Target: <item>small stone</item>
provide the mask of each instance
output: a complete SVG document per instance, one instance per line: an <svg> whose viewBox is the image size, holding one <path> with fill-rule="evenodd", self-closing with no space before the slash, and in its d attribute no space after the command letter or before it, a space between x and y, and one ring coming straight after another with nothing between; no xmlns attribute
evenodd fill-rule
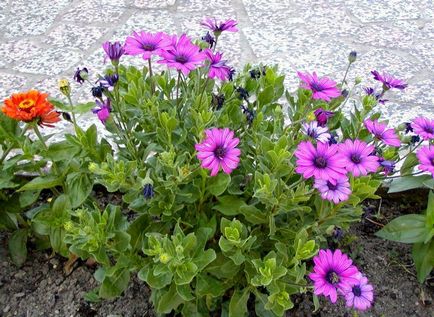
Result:
<svg viewBox="0 0 434 317"><path fill-rule="evenodd" d="M6 313L10 310L11 306L9 305L7 305L3 310L4 313Z"/></svg>
<svg viewBox="0 0 434 317"><path fill-rule="evenodd" d="M25 296L25 293L23 292L19 292L21 293L17 293L13 296L16 298L19 298Z"/></svg>

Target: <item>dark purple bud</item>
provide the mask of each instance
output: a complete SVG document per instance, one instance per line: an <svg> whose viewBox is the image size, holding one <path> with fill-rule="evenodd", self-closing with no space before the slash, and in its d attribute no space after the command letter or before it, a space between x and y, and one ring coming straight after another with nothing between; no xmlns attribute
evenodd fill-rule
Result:
<svg viewBox="0 0 434 317"><path fill-rule="evenodd" d="M91 88L92 95L96 98L101 98L103 94L104 89L105 88L100 85L99 86L95 86Z"/></svg>
<svg viewBox="0 0 434 317"><path fill-rule="evenodd" d="M143 191L143 195L145 199L149 199L153 198L155 194L153 188L153 186L149 183L145 185Z"/></svg>
<svg viewBox="0 0 434 317"><path fill-rule="evenodd" d="M374 88L370 87L365 87L364 90L367 95L374 95L375 91Z"/></svg>
<svg viewBox="0 0 434 317"><path fill-rule="evenodd" d="M61 114L64 120L71 122L72 122L71 115L69 113L65 112L61 112Z"/></svg>
<svg viewBox="0 0 434 317"><path fill-rule="evenodd" d="M247 101L249 97L249 94L247 90L241 87L237 87L236 90L237 91L239 95L238 97L239 99L243 99Z"/></svg>
<svg viewBox="0 0 434 317"><path fill-rule="evenodd" d="M261 71L258 69L253 69L249 71L250 75L251 78L255 79L259 79L261 76Z"/></svg>
<svg viewBox="0 0 434 317"><path fill-rule="evenodd" d="M329 118L333 117L334 113L335 112L328 111L321 108L319 108L314 111L314 114L318 123L318 125L322 127L326 125Z"/></svg>
<svg viewBox="0 0 434 317"><path fill-rule="evenodd" d="M81 69L79 68L78 67L73 77L74 80L80 84L81 84L86 80L88 79L88 69L84 67L84 68Z"/></svg>
<svg viewBox="0 0 434 317"><path fill-rule="evenodd" d="M224 104L225 98L224 94L213 94L212 97L211 105L213 109L220 110Z"/></svg>
<svg viewBox="0 0 434 317"><path fill-rule="evenodd" d="M241 108L245 116L247 121L249 124L250 125L252 124L255 117L255 113L254 111L249 109L249 108L242 105Z"/></svg>
<svg viewBox="0 0 434 317"><path fill-rule="evenodd" d="M233 81L233 79L235 72L236 72L234 68L231 67L230 70L229 75L228 77L229 81Z"/></svg>
<svg viewBox="0 0 434 317"><path fill-rule="evenodd" d="M342 90L342 93L341 93L344 98L347 98L349 94L349 91L346 89Z"/></svg>
<svg viewBox="0 0 434 317"><path fill-rule="evenodd" d="M419 135L415 135L411 136L410 144L411 142L411 144L415 144L419 142L420 142L420 138Z"/></svg>
<svg viewBox="0 0 434 317"><path fill-rule="evenodd" d="M330 134L329 141L329 145L336 144L338 143L337 139L336 141L337 135L335 132L331 132Z"/></svg>
<svg viewBox="0 0 434 317"><path fill-rule="evenodd" d="M344 234L344 231L339 227L335 227L333 231L332 235L335 240L339 241L343 238Z"/></svg>
<svg viewBox="0 0 434 317"><path fill-rule="evenodd" d="M357 52L355 51L351 51L348 57L349 63L351 64L355 62L357 58Z"/></svg>
<svg viewBox="0 0 434 317"><path fill-rule="evenodd" d="M209 48L213 48L213 47L215 43L215 39L208 31L207 34L204 36L202 38L203 41L209 44Z"/></svg>
<svg viewBox="0 0 434 317"><path fill-rule="evenodd" d="M409 132L413 132L413 129L410 122L405 122L405 134L408 134Z"/></svg>

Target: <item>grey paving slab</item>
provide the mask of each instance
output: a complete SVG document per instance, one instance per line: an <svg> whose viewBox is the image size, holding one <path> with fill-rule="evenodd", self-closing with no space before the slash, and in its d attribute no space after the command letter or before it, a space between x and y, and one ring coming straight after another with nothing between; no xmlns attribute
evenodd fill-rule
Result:
<svg viewBox="0 0 434 317"><path fill-rule="evenodd" d="M390 93L388 97L391 101L382 107L382 111L396 123L420 113L434 117L434 41L434 0L212 0L0 0L0 99L7 97L12 92L34 87L46 91L55 97L61 97L57 88L58 78L71 78L77 67L87 67L94 82L104 68L101 44L106 40L123 40L134 31L161 31L180 34L184 32L194 38L200 38L207 31L198 23L205 17L215 17L219 19L233 18L239 22L239 33L224 33L219 40L218 49L223 52L229 64L238 68L247 62L256 63L279 64L281 70L287 75L285 82L288 88L295 89L298 85L296 70L315 71L320 75L328 75L340 82L345 71L348 53L352 50L358 51L358 60L353 66L348 77L350 83L358 75L364 79L363 85L376 85L369 72L375 69L389 72L409 82L408 88L403 92ZM72 83L74 98L80 101L92 100L88 86ZM140 67L146 64L140 57L124 57L123 62ZM92 113L80 117L81 122L86 125L99 122ZM70 127L65 123L58 127L56 131L69 131ZM155 65L155 69L164 69L163 65Z"/></svg>

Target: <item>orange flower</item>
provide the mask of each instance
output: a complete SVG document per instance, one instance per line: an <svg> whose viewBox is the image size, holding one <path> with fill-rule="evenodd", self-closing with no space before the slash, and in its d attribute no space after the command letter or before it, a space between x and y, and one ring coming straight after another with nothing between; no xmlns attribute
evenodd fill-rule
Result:
<svg viewBox="0 0 434 317"><path fill-rule="evenodd" d="M60 114L54 110L54 106L46 99L49 94L42 93L36 90L31 90L26 92L13 94L10 98L4 100L4 105L1 110L6 115L13 119L28 122L37 121L38 125L44 126L55 127L51 124L60 121Z"/></svg>

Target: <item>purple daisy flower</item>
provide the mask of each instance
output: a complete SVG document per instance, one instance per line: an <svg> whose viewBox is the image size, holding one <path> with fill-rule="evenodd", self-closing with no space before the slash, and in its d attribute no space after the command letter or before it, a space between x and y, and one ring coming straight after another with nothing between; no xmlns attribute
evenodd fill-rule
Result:
<svg viewBox="0 0 434 317"><path fill-rule="evenodd" d="M120 58L125 54L125 51L123 45L119 42L117 41L113 43L108 41L107 41L103 43L103 48L106 54L106 55L104 59L104 63L106 61L107 57L113 62L111 63L118 63Z"/></svg>
<svg viewBox="0 0 434 317"><path fill-rule="evenodd" d="M337 290L341 290L348 286L350 287L358 283L357 275L359 274L358 269L352 264L352 260L350 259L338 249L334 251L328 250L320 250L318 255L313 258L314 264L315 264L313 272L309 274L309 278L314 282L314 291L315 295L323 295L330 298L331 302L334 303L337 301Z"/></svg>
<svg viewBox="0 0 434 317"><path fill-rule="evenodd" d="M424 171L431 173L434 178L434 145L427 145L429 146L424 146L419 149L416 155L420 163L421 164L417 167L421 170Z"/></svg>
<svg viewBox="0 0 434 317"><path fill-rule="evenodd" d="M328 111L321 108L319 108L314 111L314 114L318 122L319 126L323 127L324 126L327 124L328 119L334 116L334 112Z"/></svg>
<svg viewBox="0 0 434 317"><path fill-rule="evenodd" d="M237 23L235 20L229 19L223 22L218 21L214 18L208 18L210 17L206 18L200 23L201 25L206 27L212 31L215 35L215 36L219 36L223 31L232 32L237 32L238 30L236 27Z"/></svg>
<svg viewBox="0 0 434 317"><path fill-rule="evenodd" d="M303 133L308 136L320 142L326 143L329 142L330 137L331 137L330 133L328 133L328 128L326 127L319 126L317 121L312 121L308 123L305 123L302 125Z"/></svg>
<svg viewBox="0 0 434 317"><path fill-rule="evenodd" d="M109 74L99 79L100 86L111 92L114 88L119 79L119 75L117 74Z"/></svg>
<svg viewBox="0 0 434 317"><path fill-rule="evenodd" d="M347 177L343 177L338 179L333 183L327 180L319 179L315 179L314 187L321 193L321 199L326 200L332 201L336 204L340 203L339 202L348 200L349 196L351 195L351 191L349 182Z"/></svg>
<svg viewBox="0 0 434 317"><path fill-rule="evenodd" d="M319 78L315 72L312 74L307 73L297 72L298 77L302 80L301 87L308 90L312 90L312 98L316 100L320 99L328 102L333 98L339 97L341 95L340 91L336 88L336 82L326 77Z"/></svg>
<svg viewBox="0 0 434 317"><path fill-rule="evenodd" d="M235 147L239 144L239 139L234 137L234 132L227 128L222 129L216 128L205 130L206 137L201 144L195 144L195 149L198 151L197 158L202 161L201 166L211 171L211 176L217 175L220 168L221 167L224 173L229 174L238 166L240 160L239 158L241 151Z"/></svg>
<svg viewBox="0 0 434 317"><path fill-rule="evenodd" d="M424 117L416 117L411 124L414 133L418 134L420 136L425 140L430 140L434 139L434 121Z"/></svg>
<svg viewBox="0 0 434 317"><path fill-rule="evenodd" d="M378 120L374 120L366 119L364 122L365 127L367 128L370 133L374 135L374 137L386 144L391 146L398 147L402 144L399 138L396 134L394 130L395 129L387 129L387 124L381 123L378 122Z"/></svg>
<svg viewBox="0 0 434 317"><path fill-rule="evenodd" d="M352 308L352 307L358 310L363 311L369 309L372 305L374 299L373 286L370 284L368 284L368 279L360 273L357 275L358 281L355 285L352 286L348 285L344 285L341 292L345 297L346 302L346 306Z"/></svg>
<svg viewBox="0 0 434 317"><path fill-rule="evenodd" d="M166 50L160 52L163 59L158 61L158 63L165 64L170 68L174 68L182 72L186 77L190 72L190 71L195 69L202 64L205 58L205 54L201 52L199 47L193 44L186 34L184 34L178 39L176 35L171 38L172 47Z"/></svg>
<svg viewBox="0 0 434 317"><path fill-rule="evenodd" d="M378 160L379 164L382 168L383 171L385 175L388 175L394 172L395 167L395 163L394 161L386 160L382 157L379 157Z"/></svg>
<svg viewBox="0 0 434 317"><path fill-rule="evenodd" d="M132 36L128 37L125 42L125 53L129 55L141 55L144 60L150 59L152 55L160 55L162 50L165 50L171 47L171 41L167 34L160 32L154 34L152 33L141 31L140 33L134 32Z"/></svg>
<svg viewBox="0 0 434 317"><path fill-rule="evenodd" d="M97 114L97 116L103 124L109 119L111 110L111 106L110 99L108 99L104 102L102 102L98 100L95 101L98 107L99 108L95 108L91 111L96 114Z"/></svg>
<svg viewBox="0 0 434 317"><path fill-rule="evenodd" d="M379 99L382 98L383 94L379 93L378 93L373 89L375 88L369 87L365 87L364 90L366 94L374 97L379 103L384 104L389 100L383 99Z"/></svg>
<svg viewBox="0 0 434 317"><path fill-rule="evenodd" d="M222 53L217 53L213 54L212 50L208 49L206 50L205 51L206 57L210 62L208 77L210 78L214 78L216 77L223 81L229 79L231 71L231 67L227 66L225 60L222 60Z"/></svg>
<svg viewBox="0 0 434 317"><path fill-rule="evenodd" d="M345 159L346 163L345 167L347 171L352 173L356 177L363 175L366 175L370 172L374 172L378 169L379 165L378 161L378 157L371 155L375 148L373 145L368 145L364 142L357 139L353 142L352 140L347 140L343 143L339 144L339 152Z"/></svg>
<svg viewBox="0 0 434 317"><path fill-rule="evenodd" d="M338 153L338 149L337 145L330 145L326 143L318 142L316 149L310 141L304 141L299 144L295 153L297 158L296 165L296 172L303 175L306 180L313 177L330 181L335 184L337 179L344 178L346 174L345 165L345 160Z"/></svg>
<svg viewBox="0 0 434 317"><path fill-rule="evenodd" d="M371 71L371 74L374 75L374 79L383 83L383 86L384 90L388 90L392 88L394 88L402 90L406 88L407 84L403 81L394 77L388 73L384 72L381 74L377 71L373 70L375 71Z"/></svg>

